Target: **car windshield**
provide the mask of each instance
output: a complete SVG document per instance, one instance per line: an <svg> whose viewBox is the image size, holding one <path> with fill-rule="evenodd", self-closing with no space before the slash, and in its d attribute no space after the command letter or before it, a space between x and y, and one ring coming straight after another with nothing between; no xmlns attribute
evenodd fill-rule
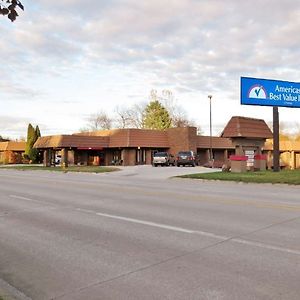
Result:
<svg viewBox="0 0 300 300"><path fill-rule="evenodd" d="M185 151L187 152L179 152L178 155L181 156L188 156L193 154L189 151Z"/></svg>
<svg viewBox="0 0 300 300"><path fill-rule="evenodd" d="M154 157L164 157L168 155L166 152L156 152L155 154L154 152Z"/></svg>

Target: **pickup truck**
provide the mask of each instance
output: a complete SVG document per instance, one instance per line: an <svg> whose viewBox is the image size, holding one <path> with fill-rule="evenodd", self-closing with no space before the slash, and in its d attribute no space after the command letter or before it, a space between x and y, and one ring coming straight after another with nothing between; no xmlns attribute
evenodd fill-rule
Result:
<svg viewBox="0 0 300 300"><path fill-rule="evenodd" d="M168 166L172 165L175 166L175 160L174 156L166 152L155 152L153 156L152 166L156 167L159 165L164 166Z"/></svg>

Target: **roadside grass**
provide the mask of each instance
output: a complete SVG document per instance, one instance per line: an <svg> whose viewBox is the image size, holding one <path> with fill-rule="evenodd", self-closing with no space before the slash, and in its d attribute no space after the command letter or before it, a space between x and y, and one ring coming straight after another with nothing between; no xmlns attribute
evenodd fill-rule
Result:
<svg viewBox="0 0 300 300"><path fill-rule="evenodd" d="M198 174L194 174L179 176L177 177L185 178L198 179L211 180L232 181L250 183L264 183L281 184L300 185L300 170L283 170L279 172L268 171L250 172L241 173L219 172L208 173Z"/></svg>
<svg viewBox="0 0 300 300"><path fill-rule="evenodd" d="M24 166L1 166L0 169L10 169L23 171L34 170L57 171L55 172L77 172L96 173L100 173L118 171L119 169L115 167L92 166L70 166L66 168L63 168L59 166L51 167L37 166L33 166L28 165Z"/></svg>

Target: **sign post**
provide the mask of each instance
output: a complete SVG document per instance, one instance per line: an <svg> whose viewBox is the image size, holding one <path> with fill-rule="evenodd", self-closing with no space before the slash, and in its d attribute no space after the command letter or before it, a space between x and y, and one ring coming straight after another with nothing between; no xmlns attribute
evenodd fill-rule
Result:
<svg viewBox="0 0 300 300"><path fill-rule="evenodd" d="M278 107L283 107L300 108L300 83L283 81L264 79L244 77L241 77L241 105L248 105L273 106L273 171L277 173L280 169L280 160L279 156L280 152L279 145L279 118Z"/></svg>
<svg viewBox="0 0 300 300"><path fill-rule="evenodd" d="M279 172L280 170L280 158L279 139L279 116L278 107L274 106L273 107L273 171L275 172Z"/></svg>

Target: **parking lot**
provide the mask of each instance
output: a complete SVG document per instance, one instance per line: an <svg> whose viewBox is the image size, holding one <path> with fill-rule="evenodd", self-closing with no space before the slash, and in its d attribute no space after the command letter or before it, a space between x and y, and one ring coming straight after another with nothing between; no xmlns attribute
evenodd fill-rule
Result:
<svg viewBox="0 0 300 300"><path fill-rule="evenodd" d="M143 179L150 179L155 180L155 179L159 180L166 179L176 176L199 173L218 172L222 171L219 169L213 169L201 167L200 166L192 167L188 166L184 167L168 166L170 167L160 166L156 167L156 168L149 165L142 165L138 166L134 166L118 167L122 170L119 172L106 173L105 175L108 176L122 177L127 176L137 177Z"/></svg>

